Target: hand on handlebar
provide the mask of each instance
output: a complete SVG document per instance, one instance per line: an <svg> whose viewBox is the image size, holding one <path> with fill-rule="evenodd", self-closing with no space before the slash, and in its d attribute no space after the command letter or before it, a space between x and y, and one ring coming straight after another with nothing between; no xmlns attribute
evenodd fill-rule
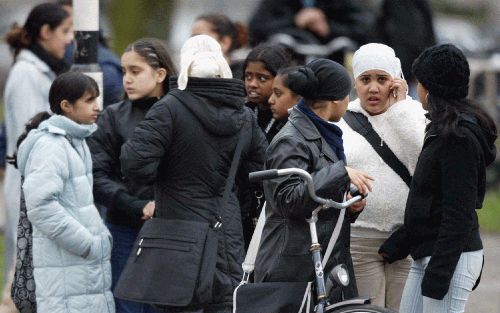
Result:
<svg viewBox="0 0 500 313"><path fill-rule="evenodd" d="M375 180L372 177L365 173L359 170L354 169L346 166L347 167L345 167L347 171L352 184L354 184L362 194L367 194L367 193L372 191L371 185L371 181Z"/></svg>
<svg viewBox="0 0 500 313"><path fill-rule="evenodd" d="M366 199L364 199L360 201L353 204L349 207L349 212L353 214L355 214L361 212L364 208L366 204ZM347 200L348 200L352 199L352 195L349 193L347 196Z"/></svg>

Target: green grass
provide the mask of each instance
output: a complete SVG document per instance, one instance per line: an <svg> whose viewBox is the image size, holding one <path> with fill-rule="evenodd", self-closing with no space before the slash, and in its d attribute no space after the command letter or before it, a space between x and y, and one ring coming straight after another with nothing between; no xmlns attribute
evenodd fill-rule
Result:
<svg viewBox="0 0 500 313"><path fill-rule="evenodd" d="M490 231L495 232L500 232L500 191L493 192L489 191L486 195L483 205L483 208L477 211L478 213L480 226L482 230Z"/></svg>

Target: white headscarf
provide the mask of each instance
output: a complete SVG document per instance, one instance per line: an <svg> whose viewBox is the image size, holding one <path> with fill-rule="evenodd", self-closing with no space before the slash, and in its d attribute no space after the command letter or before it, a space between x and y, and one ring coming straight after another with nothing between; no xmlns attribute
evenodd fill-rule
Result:
<svg viewBox="0 0 500 313"><path fill-rule="evenodd" d="M206 35L198 35L188 39L181 48L181 54L180 58L181 64L181 68L178 80L178 88L183 91L186 87L188 82L188 77L209 77L232 78L232 73L228 64L224 57L219 43L211 37Z"/></svg>
<svg viewBox="0 0 500 313"><path fill-rule="evenodd" d="M401 78L402 76L401 62L395 55L394 49L386 45L377 43L370 43L360 47L354 54L352 62L354 78L356 78L364 72L370 70L381 70L386 72L395 78Z"/></svg>

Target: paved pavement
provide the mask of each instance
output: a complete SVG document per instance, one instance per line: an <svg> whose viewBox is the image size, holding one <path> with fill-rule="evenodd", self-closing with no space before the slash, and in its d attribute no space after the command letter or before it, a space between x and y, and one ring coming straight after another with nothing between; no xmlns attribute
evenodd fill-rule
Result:
<svg viewBox="0 0 500 313"><path fill-rule="evenodd" d="M500 313L500 234L488 233L482 233L481 235L483 242L485 254L485 263L480 284L476 290L471 295L466 308L466 313Z"/></svg>

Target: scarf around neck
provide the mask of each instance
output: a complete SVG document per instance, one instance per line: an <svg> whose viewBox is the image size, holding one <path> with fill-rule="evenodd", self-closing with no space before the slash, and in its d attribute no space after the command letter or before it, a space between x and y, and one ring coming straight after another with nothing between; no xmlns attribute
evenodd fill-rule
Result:
<svg viewBox="0 0 500 313"><path fill-rule="evenodd" d="M318 130L321 135L326 141L330 147L340 160L346 161L346 157L344 152L343 141L342 137L343 133L341 129L337 126L322 119L316 114L308 107L303 99L298 103L297 108L303 113L311 120Z"/></svg>
<svg viewBox="0 0 500 313"><path fill-rule="evenodd" d="M63 59L59 59L51 55L37 43L35 42L28 47L28 49L32 52L45 63L46 63L53 72L57 75L61 74L69 70L69 66L65 63Z"/></svg>

